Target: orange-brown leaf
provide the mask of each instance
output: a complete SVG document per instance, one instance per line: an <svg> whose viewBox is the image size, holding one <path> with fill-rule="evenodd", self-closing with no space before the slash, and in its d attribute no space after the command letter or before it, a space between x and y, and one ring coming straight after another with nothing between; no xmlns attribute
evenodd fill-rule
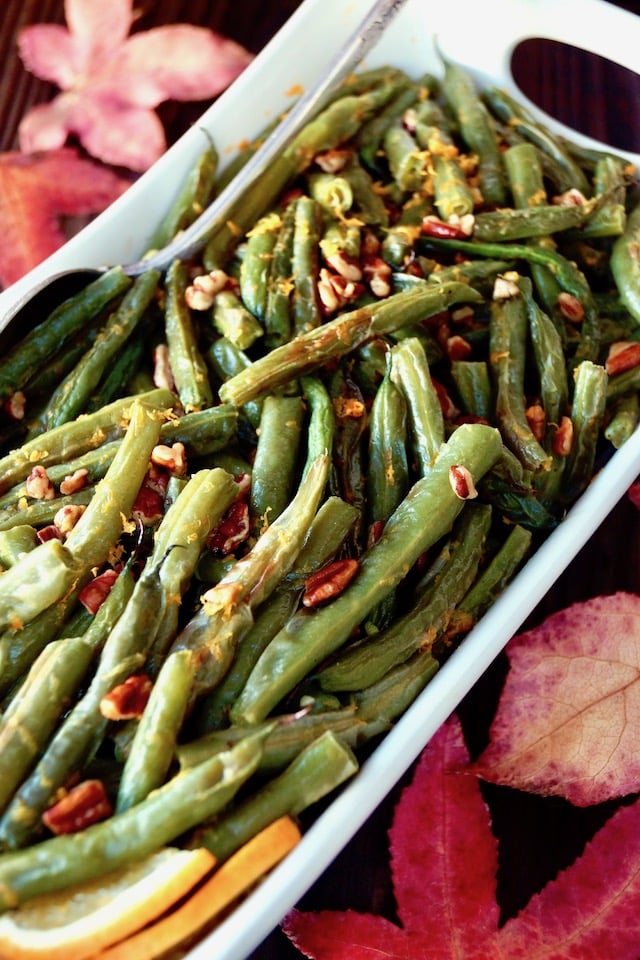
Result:
<svg viewBox="0 0 640 960"><path fill-rule="evenodd" d="M513 638L507 649L510 668L490 733L491 742L476 766L476 771L487 780L539 794L561 796L579 807L640 791L640 597L625 592L577 603L547 618L540 626Z"/></svg>

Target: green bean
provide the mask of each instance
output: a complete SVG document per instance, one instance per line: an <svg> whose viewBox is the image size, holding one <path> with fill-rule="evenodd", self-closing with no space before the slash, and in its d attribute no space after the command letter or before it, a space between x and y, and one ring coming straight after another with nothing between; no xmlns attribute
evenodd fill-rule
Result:
<svg viewBox="0 0 640 960"><path fill-rule="evenodd" d="M292 329L291 306L293 241L296 209L295 200L287 204L282 215L282 222L272 252L264 319L265 339L265 347L269 350L284 343L290 338Z"/></svg>
<svg viewBox="0 0 640 960"><path fill-rule="evenodd" d="M200 411L194 411L177 418L170 419L160 427L160 442L170 445L179 442L184 444L187 455L200 457L224 450L237 435L238 412L228 404L222 404Z"/></svg>
<svg viewBox="0 0 640 960"><path fill-rule="evenodd" d="M572 501L587 487L593 474L597 445L606 407L606 399L607 375L604 367L584 360L576 369L573 399L571 410L571 418L573 426L573 436L571 450L567 458L562 479L563 492L566 499Z"/></svg>
<svg viewBox="0 0 640 960"><path fill-rule="evenodd" d="M125 394L141 393L153 388L153 383L150 375L143 380L136 375L142 372L140 368L145 356L147 344L144 335L138 330L120 350L87 401L85 409L85 413L92 413L121 396Z"/></svg>
<svg viewBox="0 0 640 960"><path fill-rule="evenodd" d="M320 326L322 319L320 300L317 288L319 273L319 245L322 228L321 208L316 201L303 195L295 201L295 210L294 231L292 245L292 277L293 281L292 300L292 317L294 334L299 335Z"/></svg>
<svg viewBox="0 0 640 960"><path fill-rule="evenodd" d="M241 350L245 350L252 346L256 340L265 334L262 326L233 290L226 289L221 291L216 295L212 311L212 321L217 332L233 343Z"/></svg>
<svg viewBox="0 0 640 960"><path fill-rule="evenodd" d="M411 705L439 669L439 663L430 652L419 651L405 662L388 671L381 680L353 694L350 700L357 709L357 714L362 720L392 723Z"/></svg>
<svg viewBox="0 0 640 960"><path fill-rule="evenodd" d="M456 158L436 154L433 158L434 172L434 202L442 219L448 220L452 217L462 217L473 212L474 208L474 197L465 174Z"/></svg>
<svg viewBox="0 0 640 960"><path fill-rule="evenodd" d="M129 601L110 631L92 680L86 692L65 720L34 772L5 815L0 826L0 841L11 847L20 846L30 835L57 788L65 783L69 775L85 761L93 746L102 742L106 726L99 709L101 698L118 684L143 667L171 599L167 597L166 584L161 578L162 567L177 553L176 563L180 564L182 553L187 550L194 531L202 521L197 518L183 525L183 504L179 500L168 510L158 530L153 550L136 583ZM219 484L215 484L220 495L217 507L209 509L221 515L235 493L235 482L218 470L214 479L226 484L226 500ZM185 500L196 515L197 509L188 495Z"/></svg>
<svg viewBox="0 0 640 960"><path fill-rule="evenodd" d="M294 484L296 467L300 449L304 414L304 405L301 397L289 397L270 395L264 399L257 446L253 464L250 497L250 513L257 528L269 524L279 516L289 502Z"/></svg>
<svg viewBox="0 0 640 960"><path fill-rule="evenodd" d="M305 578L334 558L353 527L356 513L355 508L336 497L329 497L319 509L311 525L308 536L290 572L269 599L256 610L254 622L242 640L232 663L219 685L199 701L192 724L201 732L227 726L229 710L244 685L260 654L293 613L299 601L299 592Z"/></svg>
<svg viewBox="0 0 640 960"><path fill-rule="evenodd" d="M185 293L188 282L187 266L177 259L170 266L166 275L165 331L171 369L181 403L186 413L212 405L213 397L208 378L208 372L199 348L193 322L185 300Z"/></svg>
<svg viewBox="0 0 640 960"><path fill-rule="evenodd" d="M335 174L322 171L312 171L307 176L307 183L310 197L320 206L325 213L338 218L344 216L350 209L354 202L354 198L350 183L342 174Z"/></svg>
<svg viewBox="0 0 640 960"><path fill-rule="evenodd" d="M551 464L551 458L535 437L527 420L524 382L526 347L528 328L527 308L523 298L520 294L503 301L493 301L491 310L490 333L490 365L495 382L495 415L502 435L506 444L521 461L525 468L533 471L548 470Z"/></svg>
<svg viewBox="0 0 640 960"><path fill-rule="evenodd" d="M626 225L626 169L627 165L624 160L610 155L606 155L597 159L594 175L594 186L596 194L606 197L605 205L593 215L588 222L583 225L581 235L589 237L600 237L617 236L624 233Z"/></svg>
<svg viewBox="0 0 640 960"><path fill-rule="evenodd" d="M361 690L381 680L388 671L406 660L418 650L432 650L436 641L445 631L453 611L475 580L484 551L485 543L491 521L491 507L483 505L470 504L461 516L453 531L453 546L446 564L434 583L419 597L410 611L393 622L388 628L342 650L318 675L317 679L322 689L329 692Z"/></svg>
<svg viewBox="0 0 640 960"><path fill-rule="evenodd" d="M0 691L4 694L24 676L32 664L47 644L58 635L76 607L79 592L90 577L86 574L78 582L72 590L53 605L48 607L33 619L24 625L18 624L13 628L4 631L0 636Z"/></svg>
<svg viewBox="0 0 640 960"><path fill-rule="evenodd" d="M389 221L389 214L383 198L378 190L371 174L363 167L355 152L349 159L342 171L342 176L348 183L352 192L358 220L368 224L386 227Z"/></svg>
<svg viewBox="0 0 640 960"><path fill-rule="evenodd" d="M395 80L393 93L386 104L365 122L355 136L355 143L360 157L367 168L373 171L378 171L380 164L380 154L385 134L390 124L400 117L406 109L414 103L416 98L416 88L406 75L399 74Z"/></svg>
<svg viewBox="0 0 640 960"><path fill-rule="evenodd" d="M479 242L494 242L520 240L535 237L543 237L573 228L583 226L600 206L601 202L599 197L577 205L540 205L523 208L513 208L479 213L475 217L473 236Z"/></svg>
<svg viewBox="0 0 640 960"><path fill-rule="evenodd" d="M152 790L158 788L164 783L174 755L178 734L185 716L185 707L189 697L184 695L190 688L193 672L190 651L182 651L168 659L168 670L160 672L139 722L121 775L116 805L116 813L120 813L144 800ZM151 750L146 749L149 741L153 745Z"/></svg>
<svg viewBox="0 0 640 960"><path fill-rule="evenodd" d="M469 617L472 623L477 622L504 589L529 552L532 542L532 533L517 524L512 527L504 541L471 588L465 595L454 613L452 622L455 622L457 616Z"/></svg>
<svg viewBox="0 0 640 960"><path fill-rule="evenodd" d="M263 719L301 679L344 643L353 631L384 596L396 587L421 553L450 530L464 503L453 493L449 475L451 466L462 465L478 480L499 456L501 443L498 432L493 428L478 424L464 424L454 431L426 476L417 482L386 524L381 536L362 558L358 574L341 594L325 607L295 615L261 655L230 715L232 723L255 723Z"/></svg>
<svg viewBox="0 0 640 960"><path fill-rule="evenodd" d="M359 717L354 707L350 705L344 708L321 710L307 712L307 707L295 713L283 715L253 727L227 727L223 729L214 729L193 740L178 745L176 752L181 769L192 766L229 747L252 732L264 728L268 730L259 769L261 773L274 773L280 771L295 759L301 750L327 731L331 731L352 749L360 747L376 736L389 730L390 725L387 721L365 720Z"/></svg>
<svg viewBox="0 0 640 960"><path fill-rule="evenodd" d="M604 429L604 436L618 450L632 435L640 421L640 400L637 393L620 395L612 405L607 424Z"/></svg>
<svg viewBox="0 0 640 960"><path fill-rule="evenodd" d="M203 254L204 265L208 270L225 265L238 243L238 238L252 226L286 186L308 168L317 154L331 149L350 139L359 129L365 120L392 96L392 83L389 81L358 95L346 95L333 101L302 129L292 142L260 178L252 190L245 193L233 209L227 222L216 229L208 241Z"/></svg>
<svg viewBox="0 0 640 960"><path fill-rule="evenodd" d="M203 821L210 818L226 805L257 768L261 754L263 734L246 738L229 751L174 777L139 804L77 833L60 835L41 842L28 849L5 854L0 860L0 911L6 911L38 895L51 892L98 877L142 858L174 840Z"/></svg>
<svg viewBox="0 0 640 960"><path fill-rule="evenodd" d="M124 436L133 404L139 402L158 409L172 408L175 398L169 390L157 389L146 394L122 398L97 411L42 434L0 459L0 493L4 493L11 487L28 477L34 464L38 463L46 467L55 464L64 463L87 451L92 450L113 439Z"/></svg>
<svg viewBox="0 0 640 960"><path fill-rule="evenodd" d="M93 497L95 490L94 486L88 485L75 493L56 497L49 499L36 499L26 503L21 499L4 507L0 516L0 531L5 531L20 525L27 524L36 527L41 527L53 524L56 515L60 509L71 506L85 507Z"/></svg>
<svg viewBox="0 0 640 960"><path fill-rule="evenodd" d="M271 780L242 802L231 812L221 815L213 825L197 832L193 843L205 847L213 853L218 863L222 862L258 832L279 817L286 814L295 816L326 795L355 774L358 768L358 762L348 746L328 730L303 750L279 776Z"/></svg>
<svg viewBox="0 0 640 960"><path fill-rule="evenodd" d="M48 644L33 665L21 689L19 697L15 698L0 720L0 758L2 773L0 780L0 811L4 810L15 791L38 757L60 717L65 712L85 675L94 652L82 637L67 637Z"/></svg>
<svg viewBox="0 0 640 960"><path fill-rule="evenodd" d="M431 199L420 194L415 194L412 198L403 205L399 218L390 225L383 238L381 252L384 259L394 267L400 268L411 259L416 239L421 235L423 217L434 212Z"/></svg>
<svg viewBox="0 0 640 960"><path fill-rule="evenodd" d="M0 533L0 565L5 569L17 563L22 555L35 548L38 542L35 528L27 524L21 524Z"/></svg>
<svg viewBox="0 0 640 960"><path fill-rule="evenodd" d="M154 543L154 554L160 562L158 577L167 599L163 606L162 617L155 629L148 655L147 668L152 675L157 674L163 658L176 635L182 599L193 575L208 534L218 525L237 494L236 484L225 471L218 469L205 469L193 473L173 504L168 509L157 531Z"/></svg>
<svg viewBox="0 0 640 960"><path fill-rule="evenodd" d="M445 60L442 87L444 97L454 114L460 129L462 138L471 151L477 155L481 189L485 203L489 205L504 206L506 202L506 192L504 171L496 133L492 120L477 92L475 83L469 74L462 68Z"/></svg>
<svg viewBox="0 0 640 960"><path fill-rule="evenodd" d="M474 302L481 298L468 284L430 285L408 294L397 294L341 315L318 328L295 338L261 358L222 385L219 392L222 401L241 405L297 376L311 372L320 366L353 350L368 340L400 328L404 324L417 322L458 302Z"/></svg>
<svg viewBox="0 0 640 960"><path fill-rule="evenodd" d="M4 400L23 387L62 345L80 329L87 320L112 301L130 285L131 281L120 267L115 267L104 273L79 293L66 300L24 338L8 351L0 363L0 399Z"/></svg>
<svg viewBox="0 0 640 960"><path fill-rule="evenodd" d="M288 506L264 531L248 554L231 567L222 580L203 595L201 607L180 631L169 652L169 658L173 652L187 649L195 652L194 696L200 696L214 688L222 679L232 663L238 644L253 622L252 611L268 598L291 566L300 550L310 523L317 510L327 481L328 456L317 458Z"/></svg>
<svg viewBox="0 0 640 960"><path fill-rule="evenodd" d="M190 170L182 186L168 211L149 241L149 250L158 250L168 245L178 233L185 229L203 212L209 201L214 190L219 158L215 148L211 143L200 155Z"/></svg>
<svg viewBox="0 0 640 960"><path fill-rule="evenodd" d="M330 395L323 383L318 377L308 376L301 378L300 383L304 397L309 409L309 420L307 434L307 454L302 474L304 478L314 460L319 456L331 451L333 445L336 427L336 419L334 409Z"/></svg>
<svg viewBox="0 0 640 960"><path fill-rule="evenodd" d="M493 113L513 130L537 146L555 162L557 168L563 174L562 189L576 188L588 197L590 190L589 183L579 164L574 161L561 142L545 127L536 121L522 103L518 102L504 90L490 86L483 91L483 98Z"/></svg>
<svg viewBox="0 0 640 960"><path fill-rule="evenodd" d="M451 373L464 409L466 413L489 422L493 408L493 394L487 361L477 361L453 361L451 365Z"/></svg>
<svg viewBox="0 0 640 960"><path fill-rule="evenodd" d="M266 310L269 278L273 253L282 221L278 214L271 212L264 215L248 233L240 269L240 294L245 307L260 321L264 320Z"/></svg>
<svg viewBox="0 0 640 960"><path fill-rule="evenodd" d="M131 407L130 420L126 433L105 475L96 486L94 495L76 524L67 536L65 547L70 556L86 570L104 563L123 531L123 520L129 517L137 494L146 474L151 453L160 438L161 422L158 411L137 400Z"/></svg>
<svg viewBox="0 0 640 960"><path fill-rule="evenodd" d="M530 142L524 142L508 148L504 154L504 161L510 188L516 208L540 207L548 201L543 172L537 149ZM552 316L557 304L560 287L556 279L548 268L541 264L532 262L529 266L535 287L544 307ZM547 249L555 249L555 241L550 237L539 236L530 240L530 245L538 245Z"/></svg>
<svg viewBox="0 0 640 960"><path fill-rule="evenodd" d="M426 153L420 149L413 135L406 128L400 118L390 124L385 132L383 141L385 154L388 161L392 176L402 192L413 192L421 190L425 183L428 173Z"/></svg>
<svg viewBox="0 0 640 960"><path fill-rule="evenodd" d="M222 382L232 378L251 365L251 361L247 355L228 339L220 336L211 346L207 353L207 357L215 373ZM259 427L262 405L261 400L240 405L242 413L254 428Z"/></svg>
<svg viewBox="0 0 640 960"><path fill-rule="evenodd" d="M407 456L407 403L403 393L392 378L389 368L374 398L370 413L368 455L367 488L368 520L370 525L379 522L386 522L405 496L409 487L409 470Z"/></svg>
<svg viewBox="0 0 640 960"><path fill-rule="evenodd" d="M161 274L153 269L141 274L125 294L119 306L111 315L91 346L75 367L52 394L46 413L45 429L49 430L75 418L85 410L89 398L120 348L131 337L155 294Z"/></svg>
<svg viewBox="0 0 640 960"><path fill-rule="evenodd" d="M433 384L425 352L419 340L412 337L402 341L391 349L391 377L406 399L413 448L419 473L424 476L438 455L445 436L444 419L438 395Z"/></svg>
<svg viewBox="0 0 640 960"><path fill-rule="evenodd" d="M610 262L611 271L622 302L638 324L640 321L640 203L629 212L623 234L614 242L611 253Z"/></svg>

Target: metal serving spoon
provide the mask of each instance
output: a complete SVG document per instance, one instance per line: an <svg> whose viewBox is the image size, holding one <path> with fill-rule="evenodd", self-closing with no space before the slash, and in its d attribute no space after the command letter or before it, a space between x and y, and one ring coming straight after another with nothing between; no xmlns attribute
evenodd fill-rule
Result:
<svg viewBox="0 0 640 960"><path fill-rule="evenodd" d="M125 273L133 277L151 268L163 270L175 259L188 259L202 248L216 225L226 220L231 208L239 196L252 186L274 158L288 145L303 126L316 113L335 84L352 70L374 44L406 0L377 0L370 9L325 69L319 78L299 99L284 119L229 184L194 223L163 249L145 259L123 266ZM65 299L82 289L92 279L104 272L105 268L81 268L69 270L48 277L33 286L0 319L0 330L4 330L11 323L19 318L20 329L25 329L45 312L49 312Z"/></svg>

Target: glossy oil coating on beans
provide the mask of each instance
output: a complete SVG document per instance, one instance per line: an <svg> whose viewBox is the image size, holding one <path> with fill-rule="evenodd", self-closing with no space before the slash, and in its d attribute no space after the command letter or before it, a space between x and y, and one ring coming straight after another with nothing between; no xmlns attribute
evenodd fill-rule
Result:
<svg viewBox="0 0 640 960"><path fill-rule="evenodd" d="M0 910L113 869L168 843L208 847L220 861L282 814L295 817L357 773L361 749L382 738L429 682L586 487L604 459L632 435L640 417L638 225L632 170L622 157L582 152L552 134L500 90L480 90L461 68L443 63L441 76L410 77L394 66L350 76L208 239L200 255L132 281L117 267L62 305L10 350L0 375ZM150 232L154 246L172 239L254 153L253 143L222 169L213 143L174 193L177 200ZM68 837L51 835L45 813L73 784L100 777L114 812L79 828Z"/></svg>

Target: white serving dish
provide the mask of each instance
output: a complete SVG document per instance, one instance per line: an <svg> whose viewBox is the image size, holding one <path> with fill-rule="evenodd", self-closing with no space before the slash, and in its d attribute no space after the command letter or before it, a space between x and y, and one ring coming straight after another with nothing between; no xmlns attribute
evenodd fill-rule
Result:
<svg viewBox="0 0 640 960"><path fill-rule="evenodd" d="M613 457L566 517L353 778L311 826L299 845L220 926L189 953L190 960L241 960L253 951L326 868L378 805L512 636L640 472L640 430ZM44 263L0 295L0 330L3 316L35 282L66 268L130 262L142 255L156 221L170 205L184 175L206 144L205 131L209 131L224 161L241 141L254 136L291 104L290 90L307 88L370 7L369 0L305 0L293 16L245 72L182 139L116 203ZM409 0L365 61L367 67L394 63L416 77L426 71L441 73L434 40L446 56L466 66L480 80L508 87L538 115L542 113L517 90L509 68L511 50L523 39L537 37L560 40L604 56L633 70L640 47L640 18L600 0L485 0L448 0L437 5L426 0ZM543 115L547 125L587 145L598 145ZM640 156L627 156L640 165Z"/></svg>

